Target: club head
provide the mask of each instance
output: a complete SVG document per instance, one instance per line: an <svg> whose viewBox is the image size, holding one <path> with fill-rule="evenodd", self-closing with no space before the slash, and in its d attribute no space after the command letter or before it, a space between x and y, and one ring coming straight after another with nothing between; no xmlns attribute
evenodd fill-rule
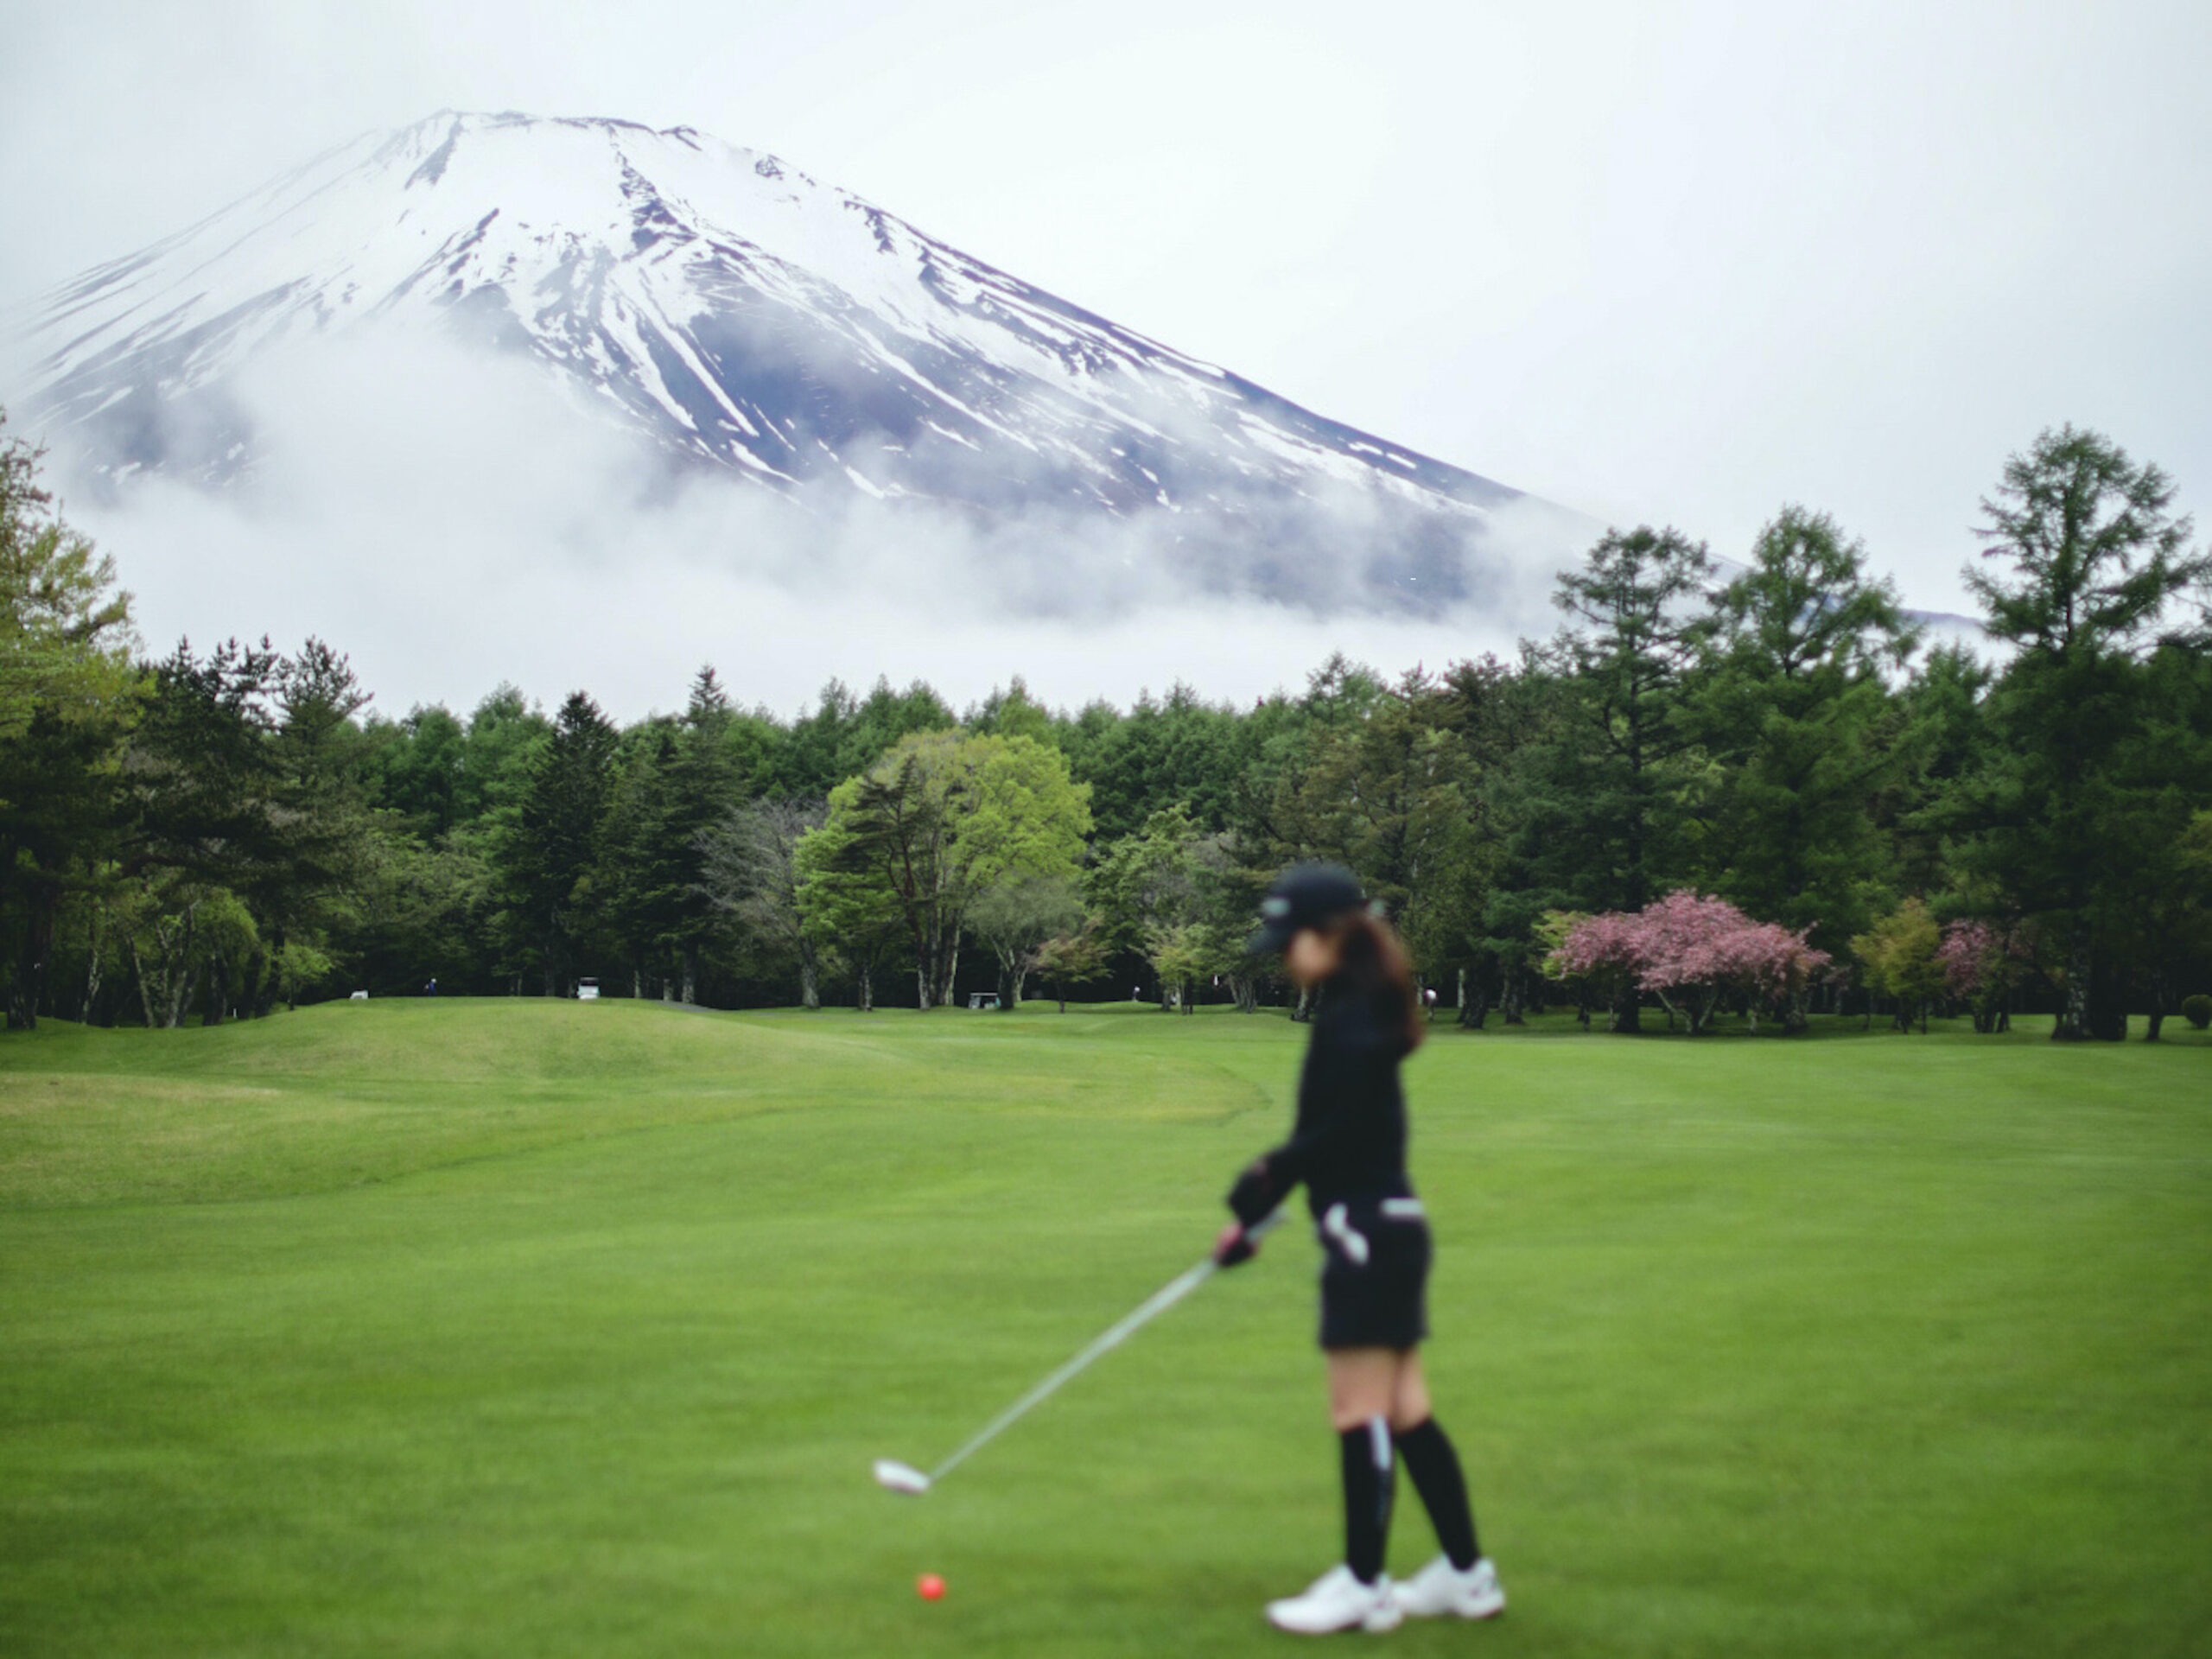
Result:
<svg viewBox="0 0 2212 1659"><path fill-rule="evenodd" d="M906 1464L891 1459L878 1459L874 1465L874 1475L878 1483L887 1490L913 1495L925 1494L930 1489L931 1482L927 1475Z"/></svg>

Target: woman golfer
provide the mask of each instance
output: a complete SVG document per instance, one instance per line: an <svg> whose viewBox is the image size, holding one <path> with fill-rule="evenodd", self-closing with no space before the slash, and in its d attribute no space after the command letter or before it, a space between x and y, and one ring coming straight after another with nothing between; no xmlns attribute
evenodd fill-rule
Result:
<svg viewBox="0 0 2212 1659"><path fill-rule="evenodd" d="M1300 1595L1269 1604L1267 1616L1278 1627L1300 1633L1389 1630L1408 1615L1489 1618L1506 1602L1492 1564L1481 1555L1460 1466L1452 1445L1433 1418L1417 1346L1427 1335L1424 1289L1432 1251L1425 1216L1406 1173L1407 1118L1398 1067L1424 1034L1405 954L1391 928L1370 912L1351 873L1332 864L1302 864L1281 876L1262 906L1263 925L1252 948L1282 953L1291 978L1319 998L1300 1083L1294 1135L1243 1172L1228 1197L1236 1220L1224 1230L1214 1254L1224 1267L1249 1259L1257 1247L1246 1235L1302 1181L1326 1258L1320 1280L1319 1344L1326 1357L1332 1420L1340 1441L1346 1557ZM1382 1570L1392 1505L1394 1456L1402 1457L1434 1527L1443 1554L1406 1583L1393 1586Z"/></svg>

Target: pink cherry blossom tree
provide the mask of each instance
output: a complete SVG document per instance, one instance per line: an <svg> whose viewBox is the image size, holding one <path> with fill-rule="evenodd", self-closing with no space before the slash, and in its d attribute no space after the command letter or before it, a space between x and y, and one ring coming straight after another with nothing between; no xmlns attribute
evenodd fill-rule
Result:
<svg viewBox="0 0 2212 1659"><path fill-rule="evenodd" d="M1808 944L1805 934L1754 920L1725 899L1685 889L1674 892L1638 912L1610 912L1584 918L1572 926L1550 960L1556 973L1582 976L1599 982L1630 983L1658 997L1671 1014L1681 1015L1694 1035L1705 1032L1726 998L1738 995L1749 1004L1754 1031L1760 1008L1781 1006L1789 1029L1802 1029L1804 991L1830 957Z"/></svg>
<svg viewBox="0 0 2212 1659"><path fill-rule="evenodd" d="M2001 926L1982 919L1963 918L1946 924L1936 956L1948 995L1969 1005L1977 1032L1987 1033L2010 1030L2010 995L2022 981L2032 962L2033 950L2024 927Z"/></svg>

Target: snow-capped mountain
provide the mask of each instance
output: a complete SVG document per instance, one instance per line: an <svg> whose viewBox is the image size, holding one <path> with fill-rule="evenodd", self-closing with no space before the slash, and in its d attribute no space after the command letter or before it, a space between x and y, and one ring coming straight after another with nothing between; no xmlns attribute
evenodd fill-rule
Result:
<svg viewBox="0 0 2212 1659"><path fill-rule="evenodd" d="M891 213L775 159L680 127L658 132L624 121L447 113L335 149L166 241L89 271L47 296L31 316L32 416L112 483L150 469L220 484L251 468L257 437L236 379L273 347L316 335L378 340L385 330L431 330L538 360L683 467L724 469L804 501L922 499L992 521L1038 512L1144 522L1219 586L1311 598L1316 563L1353 572L1370 597L1426 607L1484 591L1504 556L1496 523L1519 493L1318 416L1240 378L1128 330L935 240Z"/></svg>

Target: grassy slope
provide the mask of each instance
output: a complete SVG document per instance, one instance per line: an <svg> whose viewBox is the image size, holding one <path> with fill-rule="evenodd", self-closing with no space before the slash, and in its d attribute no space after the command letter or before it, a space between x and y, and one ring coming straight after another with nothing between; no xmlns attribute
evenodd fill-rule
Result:
<svg viewBox="0 0 2212 1659"><path fill-rule="evenodd" d="M0 1652L1224 1654L1277 1647L1257 1608L1334 1558L1333 1464L1309 1341L1312 1246L1292 1236L1110 1358L925 1501L887 1497L864 1474L880 1454L925 1463L1204 1249L1229 1173L1281 1127L1298 1037L1279 1017L1174 1020L1127 1008L1017 1016L711 1015L623 1003L344 1003L207 1033L48 1032L0 1040ZM1514 1607L1493 1630L1407 1629L1399 1648L1572 1655L2171 1653L2197 1651L2212 1624L2212 1340L2203 1319L2212 1220L2212 1055L2202 1041L2060 1052L2027 1037L1617 1039L1554 1031L1440 1036L1414 1063L1417 1171L1440 1236L1431 1364ZM1426 1522L1407 1491L1392 1554L1402 1570L1429 1553ZM952 1585L935 1607L910 1589L923 1568Z"/></svg>

